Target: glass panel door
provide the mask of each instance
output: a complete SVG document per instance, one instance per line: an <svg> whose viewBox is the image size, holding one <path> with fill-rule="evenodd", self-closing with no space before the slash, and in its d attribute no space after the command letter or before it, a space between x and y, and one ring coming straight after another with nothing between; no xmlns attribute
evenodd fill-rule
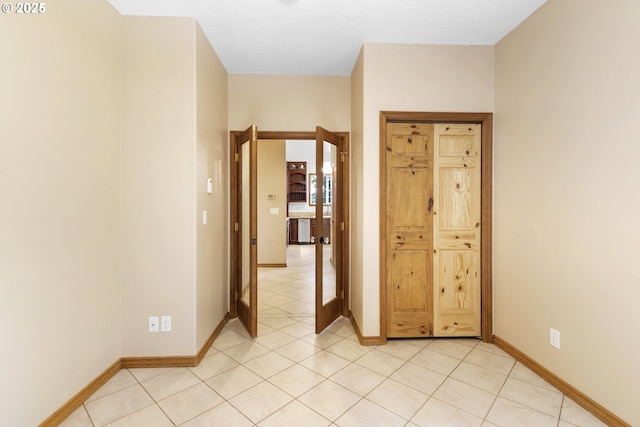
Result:
<svg viewBox="0 0 640 427"><path fill-rule="evenodd" d="M238 217L238 229L239 237L238 250L240 257L240 278L237 302L237 308L238 316L252 338L257 336L257 128L253 124L238 138L238 174L240 194L239 206L240 210Z"/></svg>
<svg viewBox="0 0 640 427"><path fill-rule="evenodd" d="M340 316L342 309L342 284L341 277L336 271L342 271L340 219L340 194L337 186L332 184L341 181L341 170L340 153L342 142L342 138L318 126L316 132L316 158L315 199L316 203L315 222L315 229L312 233L316 236L316 333L319 333Z"/></svg>

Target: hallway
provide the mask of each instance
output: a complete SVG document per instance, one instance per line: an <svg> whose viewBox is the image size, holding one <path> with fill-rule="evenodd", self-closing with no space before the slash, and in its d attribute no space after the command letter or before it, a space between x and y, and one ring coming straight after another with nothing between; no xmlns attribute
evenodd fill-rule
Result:
<svg viewBox="0 0 640 427"><path fill-rule="evenodd" d="M538 427L605 426L601 422L498 348L475 339L440 339L390 340L386 346L361 347L349 319L340 318L319 335L314 334L314 308L313 245L290 245L287 250L288 268L259 268L259 337L252 341L238 320L234 319L227 324L199 366L192 368L153 368L123 369L68 418L61 426L190 426L339 426L344 427L445 426L534 426Z"/></svg>

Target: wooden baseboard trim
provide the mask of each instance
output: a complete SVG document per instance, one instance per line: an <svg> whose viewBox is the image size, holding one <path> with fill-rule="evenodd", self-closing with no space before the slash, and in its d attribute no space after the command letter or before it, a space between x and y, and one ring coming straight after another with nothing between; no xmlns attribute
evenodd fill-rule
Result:
<svg viewBox="0 0 640 427"><path fill-rule="evenodd" d="M387 342L382 337L376 336L371 336L367 337L363 336L357 323L351 311L349 311L349 317L356 333L356 335L361 345L366 346L382 345Z"/></svg>
<svg viewBox="0 0 640 427"><path fill-rule="evenodd" d="M585 409L606 424L610 426L631 427L631 425L627 423L605 408L537 362L518 349L499 337L494 335L493 338L495 345L510 355L537 374Z"/></svg>
<svg viewBox="0 0 640 427"><path fill-rule="evenodd" d="M115 362L88 385L40 424L39 427L54 427L59 425L97 390L122 369L126 368L149 367L193 367L198 365L202 360L211 346L226 324L229 318L229 313L227 313L196 355L192 356L160 357L136 357L120 358Z"/></svg>
<svg viewBox="0 0 640 427"><path fill-rule="evenodd" d="M39 425L39 427L54 427L60 424L97 390L121 370L121 359L118 359L90 383L61 407Z"/></svg>
<svg viewBox="0 0 640 427"><path fill-rule="evenodd" d="M278 268L287 267L287 264L285 263L268 263L266 264L260 264L256 265L259 267L272 268Z"/></svg>
<svg viewBox="0 0 640 427"><path fill-rule="evenodd" d="M229 313L227 312L223 318L207 340L202 347L198 353L195 357L196 359L196 367L200 363L207 353L215 340L223 329L229 319Z"/></svg>
<svg viewBox="0 0 640 427"><path fill-rule="evenodd" d="M178 356L156 357L126 357L122 358L122 368L138 368L161 367L194 367L198 365L228 320L229 313L227 313L197 354L193 356Z"/></svg>
<svg viewBox="0 0 640 427"><path fill-rule="evenodd" d="M122 358L122 368L148 368L171 367L192 367L196 366L195 356L168 356L166 357L130 357Z"/></svg>

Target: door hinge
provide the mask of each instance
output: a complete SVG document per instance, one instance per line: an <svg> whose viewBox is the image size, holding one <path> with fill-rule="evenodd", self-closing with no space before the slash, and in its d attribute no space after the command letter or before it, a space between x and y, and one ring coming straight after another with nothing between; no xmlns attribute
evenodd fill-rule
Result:
<svg viewBox="0 0 640 427"><path fill-rule="evenodd" d="M238 162L239 158L239 154L238 153L234 153L234 156L235 162Z"/></svg>
<svg viewBox="0 0 640 427"><path fill-rule="evenodd" d="M239 296L237 289L235 292L235 298L236 302L238 300L238 296Z"/></svg>
<svg viewBox="0 0 640 427"><path fill-rule="evenodd" d="M342 290L340 294L340 298L343 299L344 299L345 295L344 290Z"/></svg>
<svg viewBox="0 0 640 427"><path fill-rule="evenodd" d="M342 221L340 225L341 231L344 231L345 229L345 223L343 222Z"/></svg>
<svg viewBox="0 0 640 427"><path fill-rule="evenodd" d="M343 164L345 160L345 156L346 156L349 154L346 152L340 152L341 156L341 161Z"/></svg>
<svg viewBox="0 0 640 427"><path fill-rule="evenodd" d="M234 225L234 231L236 231L236 233L239 229L239 224L236 222Z"/></svg>

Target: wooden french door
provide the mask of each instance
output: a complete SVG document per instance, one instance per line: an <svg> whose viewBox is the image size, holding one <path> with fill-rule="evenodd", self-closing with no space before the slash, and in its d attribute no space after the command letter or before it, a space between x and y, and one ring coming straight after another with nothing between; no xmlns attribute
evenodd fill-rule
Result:
<svg viewBox="0 0 640 427"><path fill-rule="evenodd" d="M243 132L232 131L230 135L231 141L231 171L230 200L231 209L230 318L239 317L252 337L257 335L257 232L257 147L258 139L316 140L316 168L317 198L313 231L315 248L316 332L320 333L340 315L348 316L348 273L346 268L349 253L345 249L348 243L348 225L345 219L348 218L348 165L346 161L348 148L348 133L333 133L319 127L313 132L258 132L254 125ZM327 220L331 226L326 227Z"/></svg>
<svg viewBox="0 0 640 427"><path fill-rule="evenodd" d="M253 337L257 337L257 195L257 127L253 125L236 138L235 145L234 161L236 165L237 195L236 205L237 209L236 221L234 225L236 241L235 267L232 261L232 268L236 268L237 277L241 280L237 280L233 298L237 315L248 332Z"/></svg>
<svg viewBox="0 0 640 427"><path fill-rule="evenodd" d="M481 336L481 124L400 122L387 124L385 159L385 216L384 220L385 288L387 337L454 336Z"/></svg>
<svg viewBox="0 0 640 427"><path fill-rule="evenodd" d="M316 254L315 281L316 285L315 306L315 330L317 334L321 332L342 314L344 294L343 289L343 227L342 209L343 197L342 193L343 169L343 138L320 127L316 127L316 198L315 229L311 232L315 236ZM328 236L323 224L328 215L330 222L330 231Z"/></svg>

